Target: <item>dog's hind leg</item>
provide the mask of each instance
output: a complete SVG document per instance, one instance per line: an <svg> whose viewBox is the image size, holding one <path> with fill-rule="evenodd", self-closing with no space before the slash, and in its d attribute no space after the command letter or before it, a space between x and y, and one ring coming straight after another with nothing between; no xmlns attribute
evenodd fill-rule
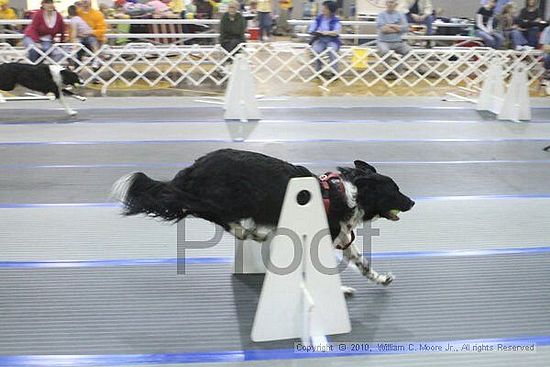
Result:
<svg viewBox="0 0 550 367"><path fill-rule="evenodd" d="M396 278L390 273L384 274L380 274L373 270L370 265L368 260L363 257L356 245L352 244L347 248L343 252L343 256L356 266L361 273L370 280L376 283L381 285L388 286Z"/></svg>
<svg viewBox="0 0 550 367"><path fill-rule="evenodd" d="M266 241L269 235L273 229L266 226L257 226L252 218L248 218L244 219L241 219L239 223L230 223L229 228L229 232L234 235L237 239L242 240L250 239L258 242L262 242Z"/></svg>

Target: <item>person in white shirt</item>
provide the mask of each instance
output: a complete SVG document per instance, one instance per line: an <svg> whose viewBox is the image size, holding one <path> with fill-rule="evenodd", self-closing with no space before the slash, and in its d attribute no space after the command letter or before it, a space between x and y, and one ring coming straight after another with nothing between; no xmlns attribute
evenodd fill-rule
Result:
<svg viewBox="0 0 550 367"><path fill-rule="evenodd" d="M96 54L99 49L99 42L93 34L93 30L82 18L77 15L77 7L73 5L70 5L67 10L70 21L70 27L69 36L70 42L75 43L80 43L92 51ZM92 64L93 69L99 67L99 62L95 57Z"/></svg>
<svg viewBox="0 0 550 367"><path fill-rule="evenodd" d="M425 24L427 31L427 35L433 35L433 23L435 19L433 12L433 7L432 0L400 0L397 10L402 13L406 15L408 23L421 24Z"/></svg>

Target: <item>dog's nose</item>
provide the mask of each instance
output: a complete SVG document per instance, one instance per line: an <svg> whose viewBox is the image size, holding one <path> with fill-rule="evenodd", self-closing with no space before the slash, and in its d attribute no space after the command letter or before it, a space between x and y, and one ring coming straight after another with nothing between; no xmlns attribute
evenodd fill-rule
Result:
<svg viewBox="0 0 550 367"><path fill-rule="evenodd" d="M412 208L415 204L416 203L412 200L410 200L410 208Z"/></svg>

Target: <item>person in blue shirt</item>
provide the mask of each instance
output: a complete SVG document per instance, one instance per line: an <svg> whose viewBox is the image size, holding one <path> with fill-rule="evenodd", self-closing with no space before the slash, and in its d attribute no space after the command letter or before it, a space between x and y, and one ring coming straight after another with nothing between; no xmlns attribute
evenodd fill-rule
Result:
<svg viewBox="0 0 550 367"><path fill-rule="evenodd" d="M335 73L337 69L337 62L336 64L337 53L340 47L341 43L339 36L341 29L341 24L339 18L335 16L337 6L334 1L324 1L322 4L322 12L311 24L308 31L313 37L311 43L313 51L317 54L323 53L326 49L330 49L328 53L331 67ZM322 61L319 57L315 64L316 71L320 71L322 67Z"/></svg>
<svg viewBox="0 0 550 367"><path fill-rule="evenodd" d="M540 37L539 42L542 46L541 50L544 52L543 56L545 72L544 78L546 81L546 90L547 94L550 94L550 24L543 31ZM547 21L550 22L550 19Z"/></svg>

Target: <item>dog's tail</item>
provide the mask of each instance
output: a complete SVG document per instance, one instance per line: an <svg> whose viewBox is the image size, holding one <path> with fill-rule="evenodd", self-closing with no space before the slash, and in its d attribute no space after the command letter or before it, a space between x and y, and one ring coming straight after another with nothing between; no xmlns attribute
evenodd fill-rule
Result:
<svg viewBox="0 0 550 367"><path fill-rule="evenodd" d="M145 214L155 217L159 217L167 221L179 221L185 217L185 211L182 207L183 204L181 191L174 186L171 181L166 182L158 181L152 179L143 173L137 172L122 177L112 186L112 196L123 204L123 215L129 216L140 214Z"/></svg>

